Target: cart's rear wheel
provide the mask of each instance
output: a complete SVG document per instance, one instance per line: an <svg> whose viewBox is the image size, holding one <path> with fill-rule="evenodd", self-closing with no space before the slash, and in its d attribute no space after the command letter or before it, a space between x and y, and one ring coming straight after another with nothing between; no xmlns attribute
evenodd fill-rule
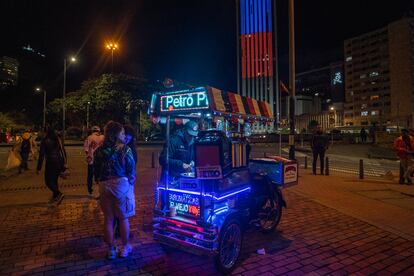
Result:
<svg viewBox="0 0 414 276"><path fill-rule="evenodd" d="M268 233L266 232L270 232L274 230L278 224L281 218L282 212L282 203L280 197L277 193L278 192L274 192L273 195L266 198L261 210L259 212L260 225L263 232Z"/></svg>
<svg viewBox="0 0 414 276"><path fill-rule="evenodd" d="M234 269L240 255L241 250L242 246L242 242L243 234L240 222L236 219L230 219L223 227L220 232L219 245L219 250L218 254L215 259L216 266L219 271L226 274L231 272Z"/></svg>

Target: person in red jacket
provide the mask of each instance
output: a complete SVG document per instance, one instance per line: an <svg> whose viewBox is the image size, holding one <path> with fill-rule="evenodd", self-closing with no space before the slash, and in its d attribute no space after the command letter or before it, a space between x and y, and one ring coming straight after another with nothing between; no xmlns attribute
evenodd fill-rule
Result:
<svg viewBox="0 0 414 276"><path fill-rule="evenodd" d="M402 135L395 139L394 144L394 149L397 155L400 160L400 164L402 171L400 174L400 179L399 183L403 185L406 179L408 184L411 184L411 173L413 170L414 161L413 163L414 143L414 139L409 133L407 129L402 129L401 132Z"/></svg>

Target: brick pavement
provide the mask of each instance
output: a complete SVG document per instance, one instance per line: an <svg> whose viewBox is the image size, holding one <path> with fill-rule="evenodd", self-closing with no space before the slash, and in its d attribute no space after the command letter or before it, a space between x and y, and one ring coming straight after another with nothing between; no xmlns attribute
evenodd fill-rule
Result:
<svg viewBox="0 0 414 276"><path fill-rule="evenodd" d="M141 150L139 153L142 166L138 174L140 180L136 188L137 200L137 214L131 221L134 250L131 257L112 261L104 260L105 250L102 238L102 215L95 200L87 198L83 180L83 169L81 156L73 156L71 160L72 176L64 185L64 191L68 196L58 208L50 207L45 204L49 192L40 185L41 177L29 173L28 177L16 177L7 181L0 180L0 275L105 275L110 274L133 275L185 275L216 275L211 259L192 255L187 253L170 249L165 250L152 240L150 228L152 201L152 184L155 178L155 171L148 168L150 151ZM267 235L253 231L247 232L244 237L244 245L240 264L233 274L250 275L346 275L350 274L361 275L377 274L384 275L414 275L414 242L323 205L288 189L285 194L288 203L277 231ZM266 255L256 255L257 248L265 248ZM39 187L36 189L24 189L24 187Z"/></svg>

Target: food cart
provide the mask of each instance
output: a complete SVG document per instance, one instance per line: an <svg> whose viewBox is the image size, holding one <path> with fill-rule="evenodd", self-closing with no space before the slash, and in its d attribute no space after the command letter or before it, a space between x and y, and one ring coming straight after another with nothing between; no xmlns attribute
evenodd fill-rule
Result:
<svg viewBox="0 0 414 276"><path fill-rule="evenodd" d="M193 171L174 178L169 176L167 167L165 177L157 184L154 214L154 238L162 244L199 254L214 255L216 267L223 273L230 272L236 265L242 248L243 230L249 227L255 227L264 232L274 231L282 215L282 207L286 206L281 190L284 184L297 184L297 163L277 156L270 156L266 158L249 158L250 147L246 138L250 134L252 124L273 124L273 117L268 103L209 87L199 87L193 89L153 94L149 113L155 122L165 123L167 146L169 141L171 123L183 123L187 120L197 120L201 130L195 140L194 147L195 157Z"/></svg>

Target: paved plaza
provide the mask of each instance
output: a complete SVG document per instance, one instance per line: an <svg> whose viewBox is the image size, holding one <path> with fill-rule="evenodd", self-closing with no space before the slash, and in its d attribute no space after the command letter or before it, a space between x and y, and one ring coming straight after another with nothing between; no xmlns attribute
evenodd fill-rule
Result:
<svg viewBox="0 0 414 276"><path fill-rule="evenodd" d="M283 190L288 206L284 211L280 224L274 233L265 234L255 231L245 232L241 261L234 274L251 275L396 275L414 275L414 227L412 187L373 181L361 184L353 191L349 186L356 187L358 181L330 176L310 176L308 171L302 170L299 185ZM163 248L152 239L151 229L154 185L159 171L151 168L152 152L159 150L149 147L139 148L138 174L136 187L137 213L131 220L133 252L127 259L105 260L106 249L102 237L103 217L96 200L87 196L85 180L86 165L81 147L68 147L71 177L60 182L65 198L60 206L52 207L46 204L51 194L43 185L43 176L34 174L34 163L30 164L32 170L20 175L0 179L0 275L140 275L217 275L212 259L193 255L177 250ZM391 190L406 196L402 201L373 198L368 195L376 187L387 187L381 190ZM257 255L256 250L265 248L266 255Z"/></svg>

